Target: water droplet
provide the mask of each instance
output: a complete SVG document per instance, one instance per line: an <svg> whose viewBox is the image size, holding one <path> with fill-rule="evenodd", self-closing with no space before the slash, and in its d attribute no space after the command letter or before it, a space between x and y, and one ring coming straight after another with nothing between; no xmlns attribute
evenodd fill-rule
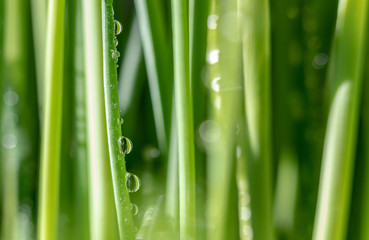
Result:
<svg viewBox="0 0 369 240"><path fill-rule="evenodd" d="M111 50L112 56L113 59L117 61L117 60L120 56L120 52L116 50Z"/></svg>
<svg viewBox="0 0 369 240"><path fill-rule="evenodd" d="M217 20L219 19L218 15L217 15L211 14L213 15L209 15L208 18L207 23L208 29L209 29L213 30L217 28Z"/></svg>
<svg viewBox="0 0 369 240"><path fill-rule="evenodd" d="M2 140L2 144L4 148L8 149L12 149L16 147L17 145L17 137L13 134L7 134L3 136Z"/></svg>
<svg viewBox="0 0 369 240"><path fill-rule="evenodd" d="M115 36L114 41L114 45L117 46L118 46L118 40Z"/></svg>
<svg viewBox="0 0 369 240"><path fill-rule="evenodd" d="M145 147L142 152L143 158L148 161L151 161L158 158L160 155L160 150L157 148L153 146L149 145Z"/></svg>
<svg viewBox="0 0 369 240"><path fill-rule="evenodd" d="M214 49L207 53L207 57L206 58L208 63L210 64L214 64L218 62L219 62L219 51L220 53L219 49Z"/></svg>
<svg viewBox="0 0 369 240"><path fill-rule="evenodd" d="M203 140L204 141L209 143L214 142L218 140L221 134L221 129L219 125L216 121L212 120L206 120L200 125L199 132L200 136Z"/></svg>
<svg viewBox="0 0 369 240"><path fill-rule="evenodd" d="M221 80L221 77L217 77L213 79L211 83L211 86L214 91L219 92L220 90L219 80Z"/></svg>
<svg viewBox="0 0 369 240"><path fill-rule="evenodd" d="M19 99L18 94L16 92L9 90L4 94L3 98L4 102L7 106L13 106L17 104Z"/></svg>
<svg viewBox="0 0 369 240"><path fill-rule="evenodd" d="M132 142L129 138L122 136L118 139L118 141L120 148L120 152L123 154L128 154L132 151L133 147L133 143Z"/></svg>
<svg viewBox="0 0 369 240"><path fill-rule="evenodd" d="M129 192L136 192L140 189L141 183L139 178L135 175L131 173L127 173L125 178L126 182L126 185Z"/></svg>
<svg viewBox="0 0 369 240"><path fill-rule="evenodd" d="M312 65L315 69L320 69L324 68L324 66L328 63L328 59L329 59L327 55L323 53L320 53L316 55L313 60Z"/></svg>
<svg viewBox="0 0 369 240"><path fill-rule="evenodd" d="M124 221L125 224L128 224L128 218L125 218Z"/></svg>
<svg viewBox="0 0 369 240"><path fill-rule="evenodd" d="M114 21L115 29L115 35L119 35L122 31L122 26L120 22L116 20Z"/></svg>
<svg viewBox="0 0 369 240"><path fill-rule="evenodd" d="M241 207L241 212L240 216L241 214L240 219L243 221L249 221L251 217L251 210L249 208L245 207Z"/></svg>
<svg viewBox="0 0 369 240"><path fill-rule="evenodd" d="M136 204L131 203L130 206L131 212L133 216L137 215L138 213L138 208Z"/></svg>
<svg viewBox="0 0 369 240"><path fill-rule="evenodd" d="M248 239L252 239L253 237L253 232L252 228L248 225L243 225L242 228L243 235Z"/></svg>
<svg viewBox="0 0 369 240"><path fill-rule="evenodd" d="M124 119L122 118L118 118L118 122L121 126L124 122Z"/></svg>

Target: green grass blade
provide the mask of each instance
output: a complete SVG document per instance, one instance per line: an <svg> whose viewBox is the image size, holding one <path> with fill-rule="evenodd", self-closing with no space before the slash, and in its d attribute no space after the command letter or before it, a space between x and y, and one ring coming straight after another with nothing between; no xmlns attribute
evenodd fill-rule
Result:
<svg viewBox="0 0 369 240"><path fill-rule="evenodd" d="M198 1L190 0L190 13L189 17L190 21L190 41L193 41L190 45L190 57L191 85L194 105L193 112L194 110L194 129L199 129L201 122L205 120L207 112L206 110L207 96L206 88L203 82L203 73L205 72L206 62L207 29L207 22L209 10L209 0L204 0ZM196 183L198 189L204 189L205 191L198 191L196 195L196 202L198 203L196 207L196 213L198 222L205 222L205 213L203 210L206 196L205 192L206 187L206 164L204 151L201 150L195 146L195 157L197 160L195 165L196 171ZM198 228L197 233L197 237L201 239L205 238L205 228Z"/></svg>
<svg viewBox="0 0 369 240"><path fill-rule="evenodd" d="M135 0L136 12L142 41L145 60L147 70L152 103L159 147L162 153L166 154L168 150L168 143L170 135L173 83L173 71L170 45L167 40L167 36L165 30L165 21L163 11L163 3L145 0Z"/></svg>
<svg viewBox="0 0 369 240"><path fill-rule="evenodd" d="M207 70L207 84L210 90L210 119L202 124L199 128L204 128L214 137L208 138L203 134L202 138L207 144L207 151L208 159L207 163L208 171L208 183L207 190L208 194L207 209L207 239L225 239L228 237L233 236L235 227L238 228L237 224L231 224L236 219L235 215L237 212L237 204L232 210L228 207L238 198L231 196L236 196L235 178L232 178L235 170L235 159L234 155L235 143L236 122L239 117L241 108L242 85L241 68L241 47L239 39L239 19L237 13L237 0L225 1L220 0L212 2L211 11L208 20L208 40L207 59L208 63Z"/></svg>
<svg viewBox="0 0 369 240"><path fill-rule="evenodd" d="M269 4L267 0L257 1L249 1L240 1L240 10L244 18L242 26L243 56L243 61L246 121L247 131L249 172L250 174L250 190L252 198L252 219L254 235L255 239L263 239L267 240L274 239L274 231L272 225L272 208L271 163L272 157L271 134L271 111L270 66L270 31Z"/></svg>
<svg viewBox="0 0 369 240"><path fill-rule="evenodd" d="M65 7L65 0L51 0L49 5L47 27L47 37L46 46L47 50L45 70L45 84L46 96L44 117L43 121L41 168L39 204L38 227L38 239L42 240L51 239L56 239L57 235L59 200L60 151L61 145L61 130L62 108L62 96L63 92L62 85L63 78L64 44L64 29Z"/></svg>
<svg viewBox="0 0 369 240"><path fill-rule="evenodd" d="M168 164L167 177L165 206L166 208L166 212L169 216L173 218L172 220L174 228L178 228L179 200L178 165L178 149L176 125L176 118L175 116L176 112L173 105L173 110L172 125L170 141L168 157Z"/></svg>
<svg viewBox="0 0 369 240"><path fill-rule="evenodd" d="M360 240L364 240L369 239L369 228L366 226L369 221L369 203L368 205L369 199L369 123L369 95L365 94L365 90L364 90L363 101L363 109L362 113L363 125L363 145L364 153L362 157L363 159L363 166L364 164L363 175L362 188L359 190L362 190L362 195L360 208L361 214L359 219L360 221L359 226L359 230L358 235ZM367 89L369 86L369 71L367 67L366 74L365 83L363 89ZM369 59L369 49L367 49L367 55L366 59Z"/></svg>
<svg viewBox="0 0 369 240"><path fill-rule="evenodd" d="M118 140L121 136L121 126L119 104L116 59L114 55L116 48L114 40L115 36L115 27L112 0L103 0L101 5L102 13L103 53L104 79L105 106L106 114L106 120L108 132L109 151L114 190L115 199L120 237L120 239L134 239L135 235L132 215L130 209L130 200L126 183L126 175L125 154L120 152L120 144Z"/></svg>
<svg viewBox="0 0 369 240"><path fill-rule="evenodd" d="M119 105L123 115L125 114L131 105L134 100L135 89L137 88L138 83L142 78L140 78L140 71L142 71L143 59L142 48L142 44L139 31L137 20L138 19L134 18L129 35L123 58L122 63L120 67L119 80Z"/></svg>
<svg viewBox="0 0 369 240"><path fill-rule="evenodd" d="M45 46L46 40L46 30L47 14L48 0L31 0L32 13L33 33L36 62L37 83L38 87L38 99L40 111L40 115L42 116L43 107L44 103L44 96L45 90L44 92L45 84L44 76L45 68L45 56L46 50Z"/></svg>
<svg viewBox="0 0 369 240"><path fill-rule="evenodd" d="M72 32L72 51L74 54L71 63L73 64L74 92L74 125L73 125L76 148L75 157L76 161L75 162L74 168L76 179L74 191L74 197L75 203L74 210L75 216L74 233L75 239L84 240L90 239L89 214L88 166L87 149L87 138L86 101L85 101L87 92L85 88L85 80L86 78L84 68L85 64L84 59L84 43L83 35L79 34L84 31L83 22L82 1L71 1L70 4L71 8L70 15L74 24L71 28Z"/></svg>
<svg viewBox="0 0 369 240"><path fill-rule="evenodd" d="M329 72L330 87L331 93L331 102L325 140L318 199L313 237L314 240L342 239L346 238L349 213L350 197L352 186L358 122L359 108L361 99L362 77L362 73L364 61L365 45L365 41L367 26L367 19L368 1L364 0L344 0L339 2L339 6L336 26L336 30Z"/></svg>
<svg viewBox="0 0 369 240"><path fill-rule="evenodd" d="M23 18L19 15L23 13L20 7L23 1L3 1L4 26L1 42L1 48L3 56L0 63L3 71L1 75L1 97L2 95L0 118L0 131L2 138L2 142L0 151L1 161L2 212L1 237L4 239L15 240L19 238L20 232L18 215L19 193L19 176L18 171L20 162L19 145L17 148L17 143L19 140L19 129L6 118L11 114L18 114L18 109L17 102L7 102L7 95L10 94L19 98L19 85L22 81L22 77L23 73L17 75L17 71L25 70L18 63L22 62L22 51L25 45L21 38L23 28L16 29L22 25ZM19 44L19 49L13 46L13 42Z"/></svg>
<svg viewBox="0 0 369 240"><path fill-rule="evenodd" d="M118 228L116 219L116 210L114 204L114 193L110 165L108 161L109 157L109 151L107 135L105 112L104 96L103 63L101 7L100 2L92 2L87 0L83 1L84 21L85 72L86 76L85 83L87 116L87 135L89 171L89 194L90 234L91 238L96 240L111 239L118 239Z"/></svg>
<svg viewBox="0 0 369 240"><path fill-rule="evenodd" d="M179 171L179 181L180 235L180 239L196 239L196 231L195 227L196 213L195 209L196 205L195 201L195 169L193 119L192 100L192 95L190 79L189 44L189 21L188 0L183 0L179 1L173 0L172 5L173 37L174 74L176 116L178 139Z"/></svg>

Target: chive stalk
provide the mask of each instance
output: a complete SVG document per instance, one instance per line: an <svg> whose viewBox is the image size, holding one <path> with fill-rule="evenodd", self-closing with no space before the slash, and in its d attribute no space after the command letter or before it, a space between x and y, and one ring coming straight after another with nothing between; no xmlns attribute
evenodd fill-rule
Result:
<svg viewBox="0 0 369 240"><path fill-rule="evenodd" d="M178 142L179 178L179 209L180 239L184 240L189 238L196 239L196 224L195 181L195 166L194 147L193 116L192 95L190 78L189 37L189 4L188 0L172 0L173 44L175 100Z"/></svg>
<svg viewBox="0 0 369 240"><path fill-rule="evenodd" d="M101 1L102 17L103 54L103 64L105 103L106 119L109 147L109 152L113 183L116 208L120 238L121 240L125 239L130 240L135 238L134 226L130 206L130 199L126 183L126 177L127 175L125 161L125 154L120 151L121 146L119 140L121 136L121 126L118 91L117 65L117 52L115 42L115 32L118 27L114 19L113 8L113 0L105 0Z"/></svg>
<svg viewBox="0 0 369 240"><path fill-rule="evenodd" d="M108 161L109 157L108 135L107 135L104 98L103 61L102 36L101 6L99 2L95 1L93 2L86 0L82 2L83 6L84 26L84 43L85 75L85 93L87 129L87 142L89 173L89 202L90 234L91 238L96 240L111 239L118 239L118 228L116 214L116 210L114 204L114 195L110 165Z"/></svg>
<svg viewBox="0 0 369 240"><path fill-rule="evenodd" d="M48 11L46 47L45 70L45 102L42 139L41 152L41 168L39 200L38 231L38 240L56 239L58 231L59 187L60 163L61 135L62 103L63 90L62 87L63 78L64 44L64 29L65 7L65 0L50 0Z"/></svg>
<svg viewBox="0 0 369 240"><path fill-rule="evenodd" d="M274 238L274 231L272 225L272 193L271 162L272 158L271 133L271 108L270 69L271 65L270 60L270 29L269 4L268 0L256 1L247 0L249 1L240 1L240 12L244 18L241 26L242 32L243 62L245 106L247 137L247 154L250 182L250 191L253 199L251 205L253 214L252 220L254 235L255 238L269 240Z"/></svg>

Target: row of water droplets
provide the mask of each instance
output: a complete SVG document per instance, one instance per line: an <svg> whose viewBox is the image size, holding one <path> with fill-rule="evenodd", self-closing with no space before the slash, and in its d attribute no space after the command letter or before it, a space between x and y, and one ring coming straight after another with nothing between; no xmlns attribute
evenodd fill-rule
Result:
<svg viewBox="0 0 369 240"><path fill-rule="evenodd" d="M18 143L18 139L14 132L8 132L2 136L1 143L2 141L2 146L6 149L12 149L16 147ZM14 108L17 104L19 100L18 94L12 90L8 90L3 96L3 100L6 106L10 109ZM6 111L4 114L4 122L6 129L12 128L13 127L17 125L18 121L19 121L18 116L15 112L10 111Z"/></svg>
<svg viewBox="0 0 369 240"><path fill-rule="evenodd" d="M125 178L125 182L128 192L132 193L136 192L140 189L141 185L141 182L138 176L132 173L127 172ZM133 145L132 141L128 138L124 136L122 136L118 138L119 149L121 154L128 154L132 151L133 147ZM138 214L138 208L136 204L132 203L131 203L130 207L132 215L134 215L134 216ZM124 120L120 119L119 118L119 123L122 124Z"/></svg>
<svg viewBox="0 0 369 240"><path fill-rule="evenodd" d="M141 186L141 182L138 176L134 174L127 172L125 178L125 182L128 192L132 193L137 192L140 188ZM118 46L118 42L117 35L119 35L122 31L122 25L119 21L115 20L114 21L114 31L115 35L113 40L114 42L114 50L111 50L111 55L114 60L115 60L116 66L117 68L118 66L118 60L120 56L120 52L115 48ZM131 152L133 148L133 144L131 140L124 136L122 136L118 138L119 149L121 154L127 155ZM136 204L132 203L130 205L130 209L133 216L137 215L138 213L138 208ZM123 118L119 118L118 123L122 125L124 121Z"/></svg>
<svg viewBox="0 0 369 240"><path fill-rule="evenodd" d="M210 67L214 68L215 66L219 61L220 50L216 47L215 46L210 48L207 52L206 56L206 60ZM212 14L208 16L207 22L208 30L211 31L217 31L219 16L215 14ZM221 77L217 76L210 80L211 81L210 86L206 82L206 85L210 87L213 91L218 92L220 91L220 83Z"/></svg>
<svg viewBox="0 0 369 240"><path fill-rule="evenodd" d="M116 66L117 68L118 66L118 60L120 56L120 52L115 48L118 46L118 42L117 35L119 35L122 31L122 26L120 22L116 20L114 20L114 34L115 32L114 41L114 50L111 50L111 55L114 60L115 60Z"/></svg>

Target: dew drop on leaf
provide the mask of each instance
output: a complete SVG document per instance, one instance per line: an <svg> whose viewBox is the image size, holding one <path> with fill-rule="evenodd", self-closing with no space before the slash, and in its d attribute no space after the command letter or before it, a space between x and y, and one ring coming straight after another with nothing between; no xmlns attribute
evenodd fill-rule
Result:
<svg viewBox="0 0 369 240"><path fill-rule="evenodd" d="M13 134L7 134L2 137L2 144L4 148L8 149L12 149L16 147L17 145L18 140L16 136Z"/></svg>
<svg viewBox="0 0 369 240"><path fill-rule="evenodd" d="M112 53L112 57L115 61L116 60L120 57L120 52L116 50L112 50L111 53Z"/></svg>
<svg viewBox="0 0 369 240"><path fill-rule="evenodd" d="M132 151L133 147L133 143L132 142L129 138L122 136L118 139L119 146L120 148L120 152L123 154L128 154Z"/></svg>
<svg viewBox="0 0 369 240"><path fill-rule="evenodd" d="M136 204L132 203L131 203L130 207L132 215L134 216L138 214L138 208Z"/></svg>
<svg viewBox="0 0 369 240"><path fill-rule="evenodd" d="M141 183L140 179L134 174L130 173L127 173L125 178L126 182L126 185L129 192L136 192L140 189Z"/></svg>
<svg viewBox="0 0 369 240"><path fill-rule="evenodd" d="M115 31L115 35L119 35L122 31L122 26L120 22L116 20L114 22Z"/></svg>

